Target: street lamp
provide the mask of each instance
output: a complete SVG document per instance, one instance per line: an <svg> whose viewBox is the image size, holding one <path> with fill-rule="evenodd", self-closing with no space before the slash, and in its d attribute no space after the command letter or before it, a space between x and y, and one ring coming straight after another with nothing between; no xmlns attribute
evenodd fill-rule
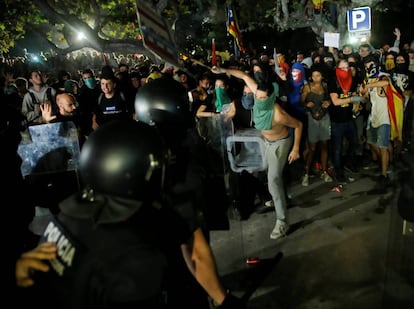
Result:
<svg viewBox="0 0 414 309"><path fill-rule="evenodd" d="M82 32L81 31L77 33L77 39L80 41L84 40L85 38L86 40L86 35Z"/></svg>

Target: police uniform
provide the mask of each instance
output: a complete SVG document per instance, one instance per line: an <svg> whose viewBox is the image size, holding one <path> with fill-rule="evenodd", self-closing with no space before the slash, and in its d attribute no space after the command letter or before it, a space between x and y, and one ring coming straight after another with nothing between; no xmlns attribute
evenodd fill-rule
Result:
<svg viewBox="0 0 414 309"><path fill-rule="evenodd" d="M61 212L47 226L41 240L56 242L58 247L58 258L50 263L53 271L39 279L45 289L41 294L57 303L52 303L54 308L163 308L167 265L180 247L192 234L187 225L178 214L168 208L145 204L135 200L104 195L97 195L94 202L83 200L77 193L60 203Z"/></svg>

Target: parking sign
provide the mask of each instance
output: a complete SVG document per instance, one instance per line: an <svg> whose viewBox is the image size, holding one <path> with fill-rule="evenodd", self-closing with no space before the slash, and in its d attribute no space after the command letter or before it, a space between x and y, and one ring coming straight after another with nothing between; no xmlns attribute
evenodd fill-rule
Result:
<svg viewBox="0 0 414 309"><path fill-rule="evenodd" d="M348 21L348 30L349 32L360 31L364 31L371 30L371 12L370 7L358 7L360 8L355 8L348 11L347 17Z"/></svg>

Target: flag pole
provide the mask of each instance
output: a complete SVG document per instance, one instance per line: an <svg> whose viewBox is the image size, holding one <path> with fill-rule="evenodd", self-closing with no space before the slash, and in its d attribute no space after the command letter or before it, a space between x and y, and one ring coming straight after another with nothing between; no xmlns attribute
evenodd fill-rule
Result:
<svg viewBox="0 0 414 309"><path fill-rule="evenodd" d="M234 52L236 60L237 59L239 59L239 52L236 40L233 38Z"/></svg>

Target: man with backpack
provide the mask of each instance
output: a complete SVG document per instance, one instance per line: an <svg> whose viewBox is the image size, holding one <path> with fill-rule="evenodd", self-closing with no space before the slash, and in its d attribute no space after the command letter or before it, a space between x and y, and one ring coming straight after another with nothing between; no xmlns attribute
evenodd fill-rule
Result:
<svg viewBox="0 0 414 309"><path fill-rule="evenodd" d="M105 123L113 120L122 119L132 119L132 115L128 109L125 94L117 88L118 80L115 75L110 66L104 66L101 73L100 80L101 89L102 93L100 95L92 117L92 126L94 130Z"/></svg>
<svg viewBox="0 0 414 309"><path fill-rule="evenodd" d="M41 71L31 71L29 74L29 82L32 84L28 91L25 95L23 99L22 106L22 113L25 118L26 125L34 125L42 123L42 116L40 106L45 103L51 104L52 107L55 108L55 104L56 90L53 88L45 84Z"/></svg>

